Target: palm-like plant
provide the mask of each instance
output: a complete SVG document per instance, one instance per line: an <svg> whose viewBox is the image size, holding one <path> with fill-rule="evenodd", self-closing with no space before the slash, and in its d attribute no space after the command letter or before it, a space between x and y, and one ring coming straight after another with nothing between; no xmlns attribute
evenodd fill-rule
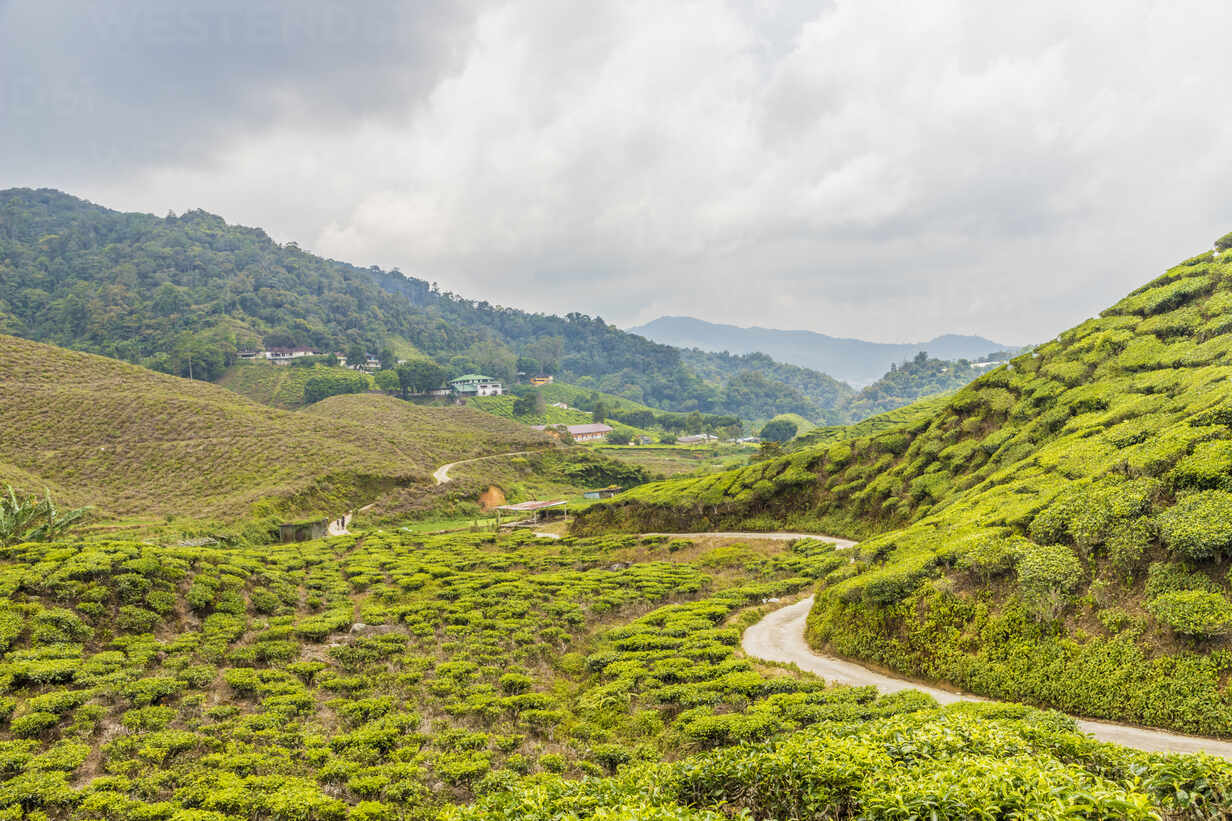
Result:
<svg viewBox="0 0 1232 821"><path fill-rule="evenodd" d="M61 538L86 515L89 508L62 510L55 505L48 491L42 500L34 496L19 496L12 486L8 485L5 492L0 498L0 545L5 546L27 541L50 541Z"/></svg>

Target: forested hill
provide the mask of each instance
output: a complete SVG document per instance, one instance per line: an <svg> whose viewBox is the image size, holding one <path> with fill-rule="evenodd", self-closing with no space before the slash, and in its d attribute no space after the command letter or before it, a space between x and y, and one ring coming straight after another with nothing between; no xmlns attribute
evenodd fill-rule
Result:
<svg viewBox="0 0 1232 821"><path fill-rule="evenodd" d="M681 351L620 330L598 318L574 312L564 317L533 314L440 292L428 282L391 271L356 266L315 256L290 243L279 245L260 229L229 225L221 218L199 210L165 217L113 211L54 190L12 189L0 192L0 331L130 361L169 373L216 379L241 348L280 345L345 351L359 346L370 352L414 348L457 370L480 370L508 380L517 370L544 369L572 382L670 410L734 413L751 419L770 411L802 411L825 419L847 387L816 372L793 372L791 383L760 361L742 367L713 367L702 377L682 359Z"/></svg>
<svg viewBox="0 0 1232 821"><path fill-rule="evenodd" d="M842 406L845 417L853 421L861 420L908 405L922 397L952 392L968 384L991 366L974 364L965 359L951 361L928 357L928 353L922 351L906 361L891 366L891 370L878 380L847 399Z"/></svg>

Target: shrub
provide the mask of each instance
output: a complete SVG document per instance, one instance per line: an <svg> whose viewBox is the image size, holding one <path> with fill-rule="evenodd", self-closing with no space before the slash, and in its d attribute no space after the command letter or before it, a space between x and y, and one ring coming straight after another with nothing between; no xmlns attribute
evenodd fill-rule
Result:
<svg viewBox="0 0 1232 821"><path fill-rule="evenodd" d="M539 767L547 772L558 773L564 772L567 766L567 762L563 755L555 753L545 753L539 757L538 762Z"/></svg>
<svg viewBox="0 0 1232 821"><path fill-rule="evenodd" d="M1161 538L1167 547L1181 556L1192 559L1210 559L1222 555L1232 544L1232 493L1219 490L1208 490L1182 497L1177 504L1160 514L1157 518Z"/></svg>
<svg viewBox="0 0 1232 821"><path fill-rule="evenodd" d="M501 676L499 683L502 691L509 695L515 695L528 692L530 690L533 680L527 675L516 673L508 673Z"/></svg>
<svg viewBox="0 0 1232 821"><path fill-rule="evenodd" d="M995 577L1009 573L1013 569L1024 546L1031 545L1027 540L1019 538L1009 538L992 535L984 538L960 557L957 564L959 568L971 573L986 583Z"/></svg>
<svg viewBox="0 0 1232 821"><path fill-rule="evenodd" d="M1113 568L1127 579L1132 579L1139 569L1146 552L1154 541L1155 533L1150 520L1144 516L1127 523L1122 524L1112 532L1107 542L1108 557Z"/></svg>
<svg viewBox="0 0 1232 821"><path fill-rule="evenodd" d="M595 747L592 751L592 757L610 773L614 773L620 766L629 762L632 758L632 754L625 746L618 744L604 744Z"/></svg>
<svg viewBox="0 0 1232 821"><path fill-rule="evenodd" d="M1232 603L1221 593L1191 590L1166 593L1148 603L1148 610L1157 620L1171 628L1175 633L1200 638L1208 638L1232 631Z"/></svg>
<svg viewBox="0 0 1232 821"><path fill-rule="evenodd" d="M10 732L15 736L21 738L28 738L40 735L46 730L56 725L60 717L50 712L38 711L29 713L13 719L10 723Z"/></svg>
<svg viewBox="0 0 1232 821"><path fill-rule="evenodd" d="M1145 590L1145 595L1148 601L1166 593L1195 590L1211 592L1219 592L1219 586L1207 576L1182 564L1173 562L1154 562L1149 566Z"/></svg>
<svg viewBox="0 0 1232 821"><path fill-rule="evenodd" d="M1059 545L1036 545L1025 549L1019 558L1016 567L1019 583L1024 599L1040 619L1050 620L1056 618L1083 577L1083 566L1070 549Z"/></svg>

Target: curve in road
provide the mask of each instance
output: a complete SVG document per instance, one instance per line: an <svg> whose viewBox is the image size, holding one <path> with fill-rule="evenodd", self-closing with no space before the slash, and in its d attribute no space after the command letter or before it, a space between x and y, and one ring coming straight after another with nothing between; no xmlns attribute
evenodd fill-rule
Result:
<svg viewBox="0 0 1232 821"><path fill-rule="evenodd" d="M433 477L435 484L440 485L453 480L449 477L449 471L457 466L481 461L489 459L504 457L523 456L538 452L539 451L527 450L515 452L488 455L461 460L454 462L445 464L437 468L434 472Z"/></svg>
<svg viewBox="0 0 1232 821"><path fill-rule="evenodd" d="M806 619L814 600L811 596L774 611L746 630L742 638L742 647L749 656L777 662L792 663L833 683L859 686L870 685L885 693L913 689L932 695L939 703L947 704L959 701L988 701L979 696L928 686L877 672L856 663L816 653L805 640ZM1152 752L1183 753L1201 752L1232 759L1232 742L1178 734L1107 722L1077 719L1079 729L1099 740Z"/></svg>

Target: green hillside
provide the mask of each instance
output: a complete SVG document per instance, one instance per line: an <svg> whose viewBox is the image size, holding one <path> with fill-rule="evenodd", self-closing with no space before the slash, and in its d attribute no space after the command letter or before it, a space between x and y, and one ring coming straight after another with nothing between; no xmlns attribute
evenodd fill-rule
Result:
<svg viewBox="0 0 1232 821"><path fill-rule="evenodd" d="M333 375L341 373L353 378L364 375L358 372L319 365L311 367L292 367L266 362L241 362L226 369L217 381L219 385L259 403L288 410L302 408L308 403L305 398L305 388L309 381L323 375Z"/></svg>
<svg viewBox="0 0 1232 821"><path fill-rule="evenodd" d="M922 351L913 358L892 366L890 371L875 382L846 399L842 406L845 418L852 421L858 421L908 405L924 397L952 392L965 386L987 370L976 366L966 360L947 361L929 357Z"/></svg>
<svg viewBox="0 0 1232 821"><path fill-rule="evenodd" d="M648 485L590 509L577 530L813 527L868 538L855 553L856 562L825 578L809 626L817 646L987 695L1053 706L1070 712L1209 734L1232 735L1232 694L1226 683L1232 626L1228 576L1232 545L1232 250L1194 256L1141 288L1099 316L976 380L930 416L878 434L813 448L722 475Z"/></svg>
<svg viewBox="0 0 1232 821"><path fill-rule="evenodd" d="M372 386L372 379L361 372L320 365L309 367L293 367L266 362L248 362L240 361L229 367L218 379L218 385L260 403L285 410L293 410L310 404L304 396L304 389L314 377L343 375L352 378L367 377L368 385Z"/></svg>
<svg viewBox="0 0 1232 821"><path fill-rule="evenodd" d="M878 697L872 688L832 688L813 676L755 665L734 647L765 598L792 595L844 560L829 546L806 540L791 545L655 539L537 540L527 534L418 537L403 533L374 533L256 548L169 547L131 542L27 544L0 553L0 814L12 819L167 819L171 821L459 821L463 819L689 821L764 818L872 818L1207 819L1232 810L1232 765L1220 759L1139 753L1091 741L1063 716L1010 705L966 705L943 710L919 692Z"/></svg>
<svg viewBox="0 0 1232 821"><path fill-rule="evenodd" d="M421 351L455 374L478 371L512 383L518 371L552 373L569 382L669 410L760 416L766 411L826 410L846 387L823 374L766 360L709 369L705 377L684 361L680 350L622 331L599 318L573 312L564 317L533 314L441 291L426 281L375 267L364 268L311 255L292 243L277 244L262 229L236 226L200 209L166 217L113 211L54 190L11 189L0 191L0 332L114 357L171 374L213 380L223 375L240 348L301 345L327 352L370 352L387 360Z"/></svg>
<svg viewBox="0 0 1232 821"><path fill-rule="evenodd" d="M217 386L156 373L112 359L74 352L9 336L0 336L0 478L32 491L52 488L67 504L96 506L103 515L172 515L229 520L245 519L257 502L274 499L283 510L342 510L394 487L427 482L438 464L467 456L545 445L546 437L519 425L463 408L419 408L389 397L363 395L334 397L306 413L286 412L259 405Z"/></svg>

